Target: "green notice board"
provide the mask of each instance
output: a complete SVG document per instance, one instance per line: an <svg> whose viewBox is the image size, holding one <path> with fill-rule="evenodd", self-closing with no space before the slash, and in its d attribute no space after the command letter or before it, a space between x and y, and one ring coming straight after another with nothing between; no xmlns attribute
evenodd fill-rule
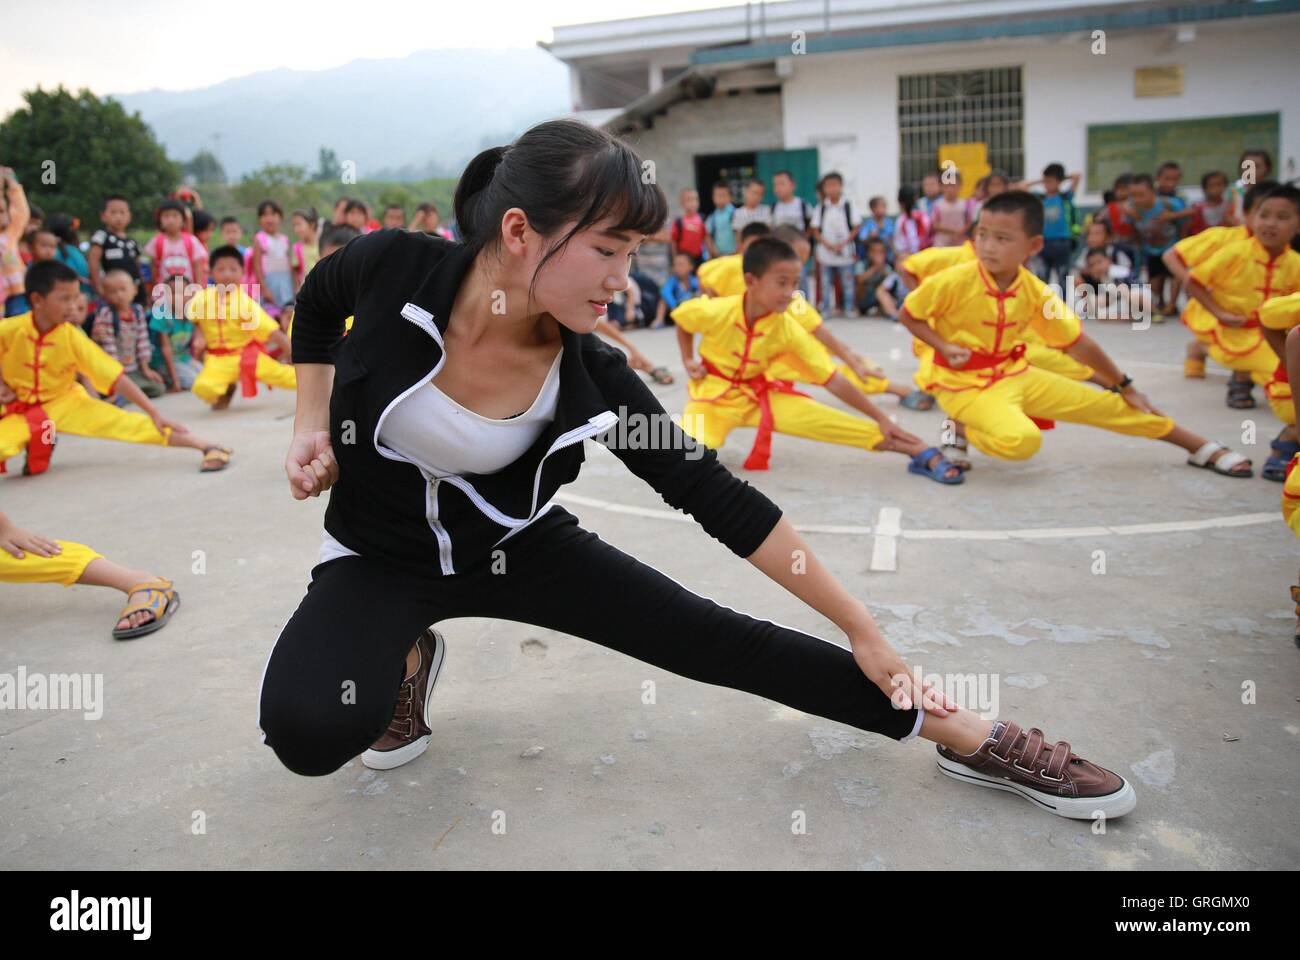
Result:
<svg viewBox="0 0 1300 960"><path fill-rule="evenodd" d="M1249 148L1265 148L1277 160L1279 145L1279 113L1269 113L1168 121L1148 121L1126 124L1089 125L1087 132L1087 164L1085 190L1100 193L1110 188L1115 177L1123 173L1154 173L1161 162L1172 160L1182 164L1184 185L1199 185L1200 176L1212 169L1223 170L1233 182L1241 175L1237 167L1242 152Z"/></svg>

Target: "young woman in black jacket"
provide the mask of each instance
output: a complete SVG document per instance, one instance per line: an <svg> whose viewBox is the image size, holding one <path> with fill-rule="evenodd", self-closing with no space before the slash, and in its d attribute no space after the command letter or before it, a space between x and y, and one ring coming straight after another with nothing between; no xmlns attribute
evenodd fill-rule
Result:
<svg viewBox="0 0 1300 960"><path fill-rule="evenodd" d="M456 191L455 210L465 243L390 228L359 237L315 266L299 293L292 341L298 385L295 432L285 463L292 496L300 500L329 491L325 544L305 596L279 637L264 668L258 722L264 738L288 769L303 775L328 775L359 754L371 768L393 768L423 753L432 733L426 719L446 644L429 625L453 616L509 619L580 636L691 679L742 690L902 742L918 735L940 744L940 768L953 777L1017 792L1066 816L1120 815L1132 807L1132 788L1119 778L1014 723L991 723L926 684L885 640L865 606L834 579L773 503L680 430L620 354L591 334L615 293L627 287L630 260L639 243L666 222L667 205L648 168L624 143L577 120L540 123L509 146L487 150L471 161ZM579 471L585 439L598 439L674 507L690 513L707 532L840 627L846 647L716 604L588 532L550 498Z"/></svg>

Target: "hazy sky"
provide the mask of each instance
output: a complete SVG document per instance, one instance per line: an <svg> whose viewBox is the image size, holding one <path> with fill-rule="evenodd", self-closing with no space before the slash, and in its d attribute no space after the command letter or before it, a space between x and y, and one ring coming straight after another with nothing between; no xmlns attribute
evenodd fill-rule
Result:
<svg viewBox="0 0 1300 960"><path fill-rule="evenodd" d="M459 47L529 47L552 38L552 26L735 5L736 0L473 0L309 0L291 3L280 0L130 0L115 5L96 0L47 0L31 3L5 3L0 22L0 117L21 105L21 91L38 86L87 87L97 94L128 93L155 88L182 90L207 86L223 80L272 68L325 69L357 59L402 57L417 50Z"/></svg>

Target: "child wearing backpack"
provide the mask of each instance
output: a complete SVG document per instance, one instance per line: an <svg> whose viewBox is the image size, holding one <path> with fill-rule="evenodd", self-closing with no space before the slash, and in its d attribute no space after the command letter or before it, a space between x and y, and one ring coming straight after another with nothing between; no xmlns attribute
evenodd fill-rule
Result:
<svg viewBox="0 0 1300 960"><path fill-rule="evenodd" d="M1073 251L1075 229L1079 220L1073 198L1082 173L1076 172L1067 176L1063 164L1051 163L1044 168L1041 180L1024 182L1016 185L1012 189L1025 190L1040 184L1043 192L1038 196L1043 206L1044 221L1043 232L1043 246L1040 254L1041 268L1038 273L1039 279L1049 283L1054 273L1060 289L1065 290ZM1069 189L1061 189L1068 180Z"/></svg>
<svg viewBox="0 0 1300 960"><path fill-rule="evenodd" d="M699 214L699 195L697 190L687 188L682 190L680 196L683 213L673 221L671 229L671 254L674 258L681 253L690 257L696 268L704 261L704 252L706 231L704 220Z"/></svg>

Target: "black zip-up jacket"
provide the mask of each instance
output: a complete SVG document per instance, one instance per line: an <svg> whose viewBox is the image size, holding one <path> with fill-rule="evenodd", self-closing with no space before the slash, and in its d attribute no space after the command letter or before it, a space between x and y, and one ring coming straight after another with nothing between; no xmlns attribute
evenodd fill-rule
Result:
<svg viewBox="0 0 1300 960"><path fill-rule="evenodd" d="M555 419L524 454L498 472L437 478L378 442L382 423L397 402L429 381L444 363L443 337L456 293L473 259L464 246L430 235L391 228L360 236L313 266L296 299L292 339L293 362L334 364L335 373L330 404L330 433L341 476L331 490L324 521L326 530L348 549L426 574L451 575L480 559L539 515L560 487L576 478L584 458L583 440L607 434L606 441L630 435L629 417L659 415L647 422L662 424L665 410L618 351L592 334L578 334L561 325L560 389ZM672 423L670 442L651 449L623 449L629 444L607 443L632 473L657 490L666 503L693 516L704 530L742 558L756 551L782 514L770 499L719 464L715 451L701 446ZM343 336L347 316L355 317L349 336Z"/></svg>

